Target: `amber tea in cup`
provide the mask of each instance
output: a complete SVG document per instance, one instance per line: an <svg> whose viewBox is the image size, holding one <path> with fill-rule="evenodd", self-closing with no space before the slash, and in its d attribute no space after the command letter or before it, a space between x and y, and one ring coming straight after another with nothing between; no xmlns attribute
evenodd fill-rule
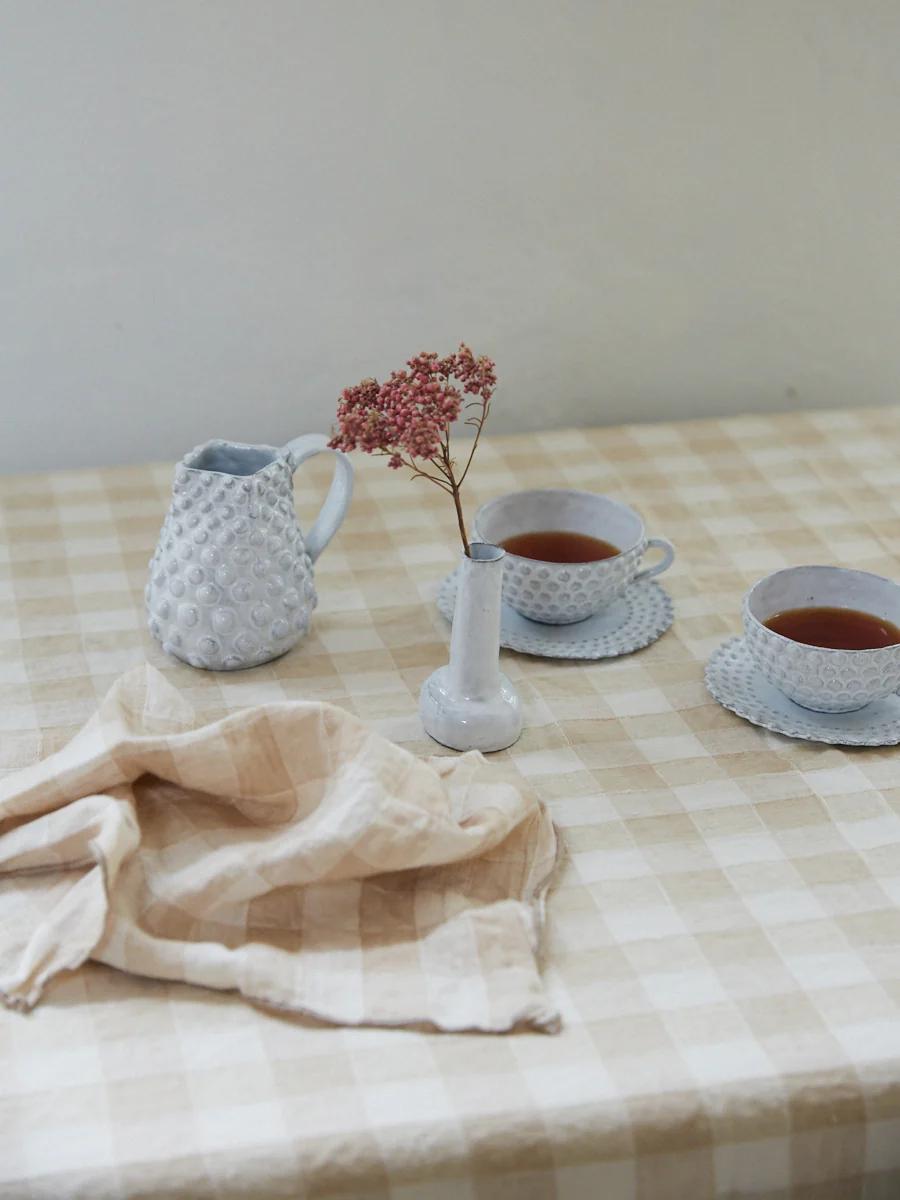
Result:
<svg viewBox="0 0 900 1200"><path fill-rule="evenodd" d="M786 567L759 580L744 597L743 620L746 647L761 677L795 703L813 711L836 714L853 712L900 692L900 585L888 579L860 570L826 565Z"/></svg>
<svg viewBox="0 0 900 1200"><path fill-rule="evenodd" d="M620 548L608 541L584 533L562 530L547 530L515 534L502 540L499 544L509 553L533 560L557 563L581 563L592 562L614 557L621 553Z"/></svg>
<svg viewBox="0 0 900 1200"><path fill-rule="evenodd" d="M790 639L807 645L831 649L852 650L876 649L900 643L900 629L887 619L857 609L829 606L811 606L784 610L775 614L763 622L768 629Z"/></svg>
<svg viewBox="0 0 900 1200"><path fill-rule="evenodd" d="M612 498L577 489L531 489L496 497L477 510L474 520L476 539L501 546L506 552L503 580L503 600L522 617L549 625L566 625L586 620L615 604L631 585L652 579L673 563L674 550L666 538L648 538L640 514ZM662 551L662 560L645 567L642 561L649 548Z"/></svg>

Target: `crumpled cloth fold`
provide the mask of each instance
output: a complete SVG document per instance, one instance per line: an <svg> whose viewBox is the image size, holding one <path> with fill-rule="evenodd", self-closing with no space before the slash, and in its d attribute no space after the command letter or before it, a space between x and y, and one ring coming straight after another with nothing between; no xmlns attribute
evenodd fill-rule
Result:
<svg viewBox="0 0 900 1200"><path fill-rule="evenodd" d="M349 713L327 704L291 701L249 708L208 724L197 724L190 706L156 669L144 665L118 679L84 728L57 754L0 781L0 997L11 1007L30 1009L55 975L91 959L137 975L237 991L248 999L341 1024L430 1025L441 1030L507 1031L522 1026L554 1032L560 1018L543 991L538 962L543 900L557 852L552 820L517 778L477 754L420 760L387 741Z"/></svg>

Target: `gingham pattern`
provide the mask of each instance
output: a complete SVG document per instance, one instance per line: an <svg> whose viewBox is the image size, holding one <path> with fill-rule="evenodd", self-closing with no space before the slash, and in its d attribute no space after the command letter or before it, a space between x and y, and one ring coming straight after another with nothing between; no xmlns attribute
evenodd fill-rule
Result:
<svg viewBox="0 0 900 1200"><path fill-rule="evenodd" d="M894 410L825 413L564 432L486 440L471 479L467 508L509 489L567 485L607 492L631 504L679 549L665 584L676 600L676 625L657 643L632 657L589 664L502 656L527 710L523 739L505 755L545 801L562 830L568 856L548 905L546 985L565 1022L559 1036L485 1037L322 1027L252 1009L234 998L90 967L60 983L32 1015L0 1014L0 1194L6 1197L320 1197L375 1200L703 1200L706 1196L894 1200L900 1192L900 766L896 749L845 750L786 739L751 726L718 706L703 687L703 661L721 640L740 631L740 595L759 575L790 563L840 562L900 578L900 435ZM447 629L432 600L453 561L454 525L443 495L361 458L357 496L345 526L316 568L321 601L308 640L282 660L245 675L207 675L165 660L144 631L142 585L172 480L170 466L3 479L0 755L9 770L56 749L85 720L116 675L147 656L206 716L285 696L334 700L415 752L430 753L415 716L419 683L446 655ZM296 476L301 522L308 528L328 467L315 462Z"/></svg>
<svg viewBox="0 0 900 1200"><path fill-rule="evenodd" d="M557 841L549 814L516 775L509 777L478 755L421 759L399 748L344 710L315 701L257 705L209 724L199 724L178 690L147 664L127 672L114 684L95 715L63 750L0 781L0 1000L24 1012L39 1002L48 981L90 959L144 977L230 990L279 1009L341 1024L427 1027L499 1033L525 1027L556 1031L560 1017L546 1002L537 966L546 890L555 865Z"/></svg>

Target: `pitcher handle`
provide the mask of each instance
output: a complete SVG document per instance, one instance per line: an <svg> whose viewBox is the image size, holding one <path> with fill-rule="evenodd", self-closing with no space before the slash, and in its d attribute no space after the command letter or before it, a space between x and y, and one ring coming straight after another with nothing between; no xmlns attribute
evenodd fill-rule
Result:
<svg viewBox="0 0 900 1200"><path fill-rule="evenodd" d="M336 460L334 473L328 494L312 527L304 539L306 551L315 563L336 533L343 520L351 500L353 488L353 467L348 457L342 452L329 448L327 435L312 433L293 439L281 449L293 472L304 462L323 451L334 454Z"/></svg>
<svg viewBox="0 0 900 1200"><path fill-rule="evenodd" d="M664 572L674 562L675 550L671 542L664 538L658 537L652 537L647 540L647 549L656 548L663 550L663 557L660 562L637 572L634 578L633 582L650 579Z"/></svg>

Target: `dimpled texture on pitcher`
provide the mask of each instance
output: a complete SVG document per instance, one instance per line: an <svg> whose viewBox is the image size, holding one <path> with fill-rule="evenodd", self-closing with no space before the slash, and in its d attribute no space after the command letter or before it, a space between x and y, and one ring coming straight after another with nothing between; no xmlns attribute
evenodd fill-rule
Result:
<svg viewBox="0 0 900 1200"><path fill-rule="evenodd" d="M145 593L150 631L166 652L198 668L230 671L266 662L286 652L306 633L316 601L312 567L294 511L292 463L279 457L254 474L245 477L188 467L199 451L190 452L176 470L172 501L163 525Z"/></svg>

